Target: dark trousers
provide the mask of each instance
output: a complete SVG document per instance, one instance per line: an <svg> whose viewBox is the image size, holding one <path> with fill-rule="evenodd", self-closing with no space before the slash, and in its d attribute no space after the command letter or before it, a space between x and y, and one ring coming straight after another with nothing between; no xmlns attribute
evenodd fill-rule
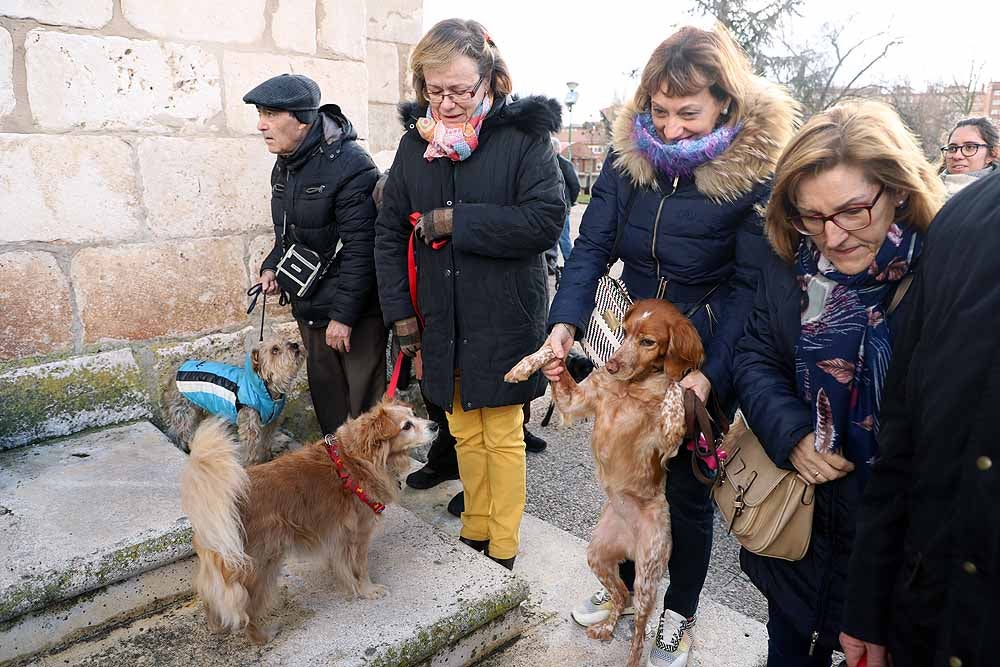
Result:
<svg viewBox="0 0 1000 667"><path fill-rule="evenodd" d="M809 655L811 637L800 635L778 606L769 600L768 605L769 616L767 624L768 638L768 656L767 667L830 667L832 663L832 653L836 647L819 641L813 648L813 655Z"/></svg>
<svg viewBox="0 0 1000 667"><path fill-rule="evenodd" d="M696 613L700 594L707 574L711 552L713 533L713 507L709 488L696 479L691 469L691 452L682 446L680 453L670 461L666 490L671 523L672 549L668 566L670 582L664 598L664 607L686 617L691 617ZM619 565L619 572L628 589L632 590L635 577L635 566L633 561L625 561Z"/></svg>
<svg viewBox="0 0 1000 667"><path fill-rule="evenodd" d="M311 328L299 322L299 328L307 355L307 373L310 393L319 425L324 434L331 434L350 417L356 417L377 403L386 390L386 357L387 331L380 315L362 317L352 329L350 338L351 352L345 353L333 349L325 343L325 328Z"/></svg>
<svg viewBox="0 0 1000 667"><path fill-rule="evenodd" d="M427 465L437 472L448 475L458 475L458 465L455 447L456 440L450 431L446 413L442 408L430 402L425 395L423 397L429 418L438 424L438 434L427 455Z"/></svg>
<svg viewBox="0 0 1000 667"><path fill-rule="evenodd" d="M446 474L458 474L458 463L455 449L456 441L449 428L445 411L428 400L426 396L422 396L428 413L428 417L436 422L439 427L438 435L428 452L427 459L427 464L435 471ZM524 403L523 410L525 424L530 418L530 403Z"/></svg>

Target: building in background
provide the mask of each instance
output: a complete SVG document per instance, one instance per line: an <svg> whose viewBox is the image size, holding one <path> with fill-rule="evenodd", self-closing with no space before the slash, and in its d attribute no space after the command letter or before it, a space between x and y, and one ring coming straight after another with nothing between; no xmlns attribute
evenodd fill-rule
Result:
<svg viewBox="0 0 1000 667"><path fill-rule="evenodd" d="M561 129L558 136L562 145L562 155L571 159L580 179L582 191L589 194L592 183L600 172L607 155L610 143L610 135L607 123L588 121L580 124L574 124L572 128L572 147L569 143L570 133L568 126Z"/></svg>
<svg viewBox="0 0 1000 667"><path fill-rule="evenodd" d="M972 107L970 116L987 116L996 124L1000 125L1000 81L993 81L984 85L982 91L977 95Z"/></svg>

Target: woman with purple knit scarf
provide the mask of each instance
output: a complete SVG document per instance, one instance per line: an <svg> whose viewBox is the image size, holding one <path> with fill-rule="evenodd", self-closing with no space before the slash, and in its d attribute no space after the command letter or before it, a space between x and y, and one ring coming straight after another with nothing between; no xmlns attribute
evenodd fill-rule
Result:
<svg viewBox="0 0 1000 667"><path fill-rule="evenodd" d="M859 503L873 468L880 461L878 440L885 382L895 339L911 319L912 303L906 288L922 255L925 233L943 198L942 184L896 113L879 102L845 103L812 117L789 143L778 161L764 229L775 253L763 269L755 305L735 354L734 377L742 412L772 461L816 486L810 547L801 561L787 561L740 551L741 567L768 600L769 667L830 667L832 652L842 646L851 667L870 648L869 665L886 665L884 628L842 624L848 564L853 549L874 545L854 544Z"/></svg>
<svg viewBox="0 0 1000 667"><path fill-rule="evenodd" d="M616 252L624 264L621 276L632 298L665 297L691 318L704 343L706 358L703 367L688 374L681 383L705 400L713 393L730 416L736 408L732 377L733 350L742 333L758 282L759 268L769 255L759 211L769 198L771 174L782 146L792 136L798 108L785 91L754 76L746 57L724 30L708 31L685 27L664 41L652 54L633 98L615 118L612 147L598 180L549 314L549 343L561 359L584 332L593 308L597 284ZM708 490L691 473L690 452L684 450L672 460L666 493L670 508L673 548L669 564L669 584L648 665L682 667L691 659L691 632L711 553L714 512ZM610 615L611 599L602 589L573 609L573 618L583 626L604 622ZM634 577L634 563L624 562L619 573L630 591ZM544 370L549 380L557 380L562 369L558 360ZM627 599L624 614L633 612ZM616 249L617 230L623 230Z"/></svg>

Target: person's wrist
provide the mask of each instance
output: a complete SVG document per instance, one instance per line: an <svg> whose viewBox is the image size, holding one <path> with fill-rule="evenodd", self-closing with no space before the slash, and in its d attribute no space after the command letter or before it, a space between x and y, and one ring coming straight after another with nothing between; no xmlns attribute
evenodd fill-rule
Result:
<svg viewBox="0 0 1000 667"><path fill-rule="evenodd" d="M560 326L568 333L570 337L575 339L576 332L577 330L575 325L567 323L559 323L555 326Z"/></svg>

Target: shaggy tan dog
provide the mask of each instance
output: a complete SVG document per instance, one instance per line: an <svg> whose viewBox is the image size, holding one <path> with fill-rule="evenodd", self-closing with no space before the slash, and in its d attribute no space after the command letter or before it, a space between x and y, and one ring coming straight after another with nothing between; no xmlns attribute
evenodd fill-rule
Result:
<svg viewBox="0 0 1000 667"><path fill-rule="evenodd" d="M340 427L335 435L281 456L271 462L244 469L238 460L237 447L225 422L212 417L201 424L192 439L190 460L181 477L181 501L194 529L193 545L200 559L195 587L205 605L209 627L216 633L246 628L252 642L267 643L272 633L260 624L270 605L285 554L294 549L326 560L334 579L347 595L373 599L387 594L385 588L371 582L368 573L368 548L381 508L397 500L401 476L409 469L409 449L433 442L438 428L435 422L415 417L411 407L385 398L377 407Z"/></svg>
<svg viewBox="0 0 1000 667"><path fill-rule="evenodd" d="M304 351L298 342L292 340L270 339L256 345L249 355L250 368L262 381L270 398L276 400L283 398L289 391L305 359ZM265 462L272 458L273 435L279 421L276 416L265 423L256 409L246 405L239 405L236 418L240 447L239 457L244 466ZM179 392L175 373L164 392L168 435L186 451L197 426L209 415L206 411L186 398Z"/></svg>
<svg viewBox="0 0 1000 667"><path fill-rule="evenodd" d="M688 370L698 368L703 360L702 343L695 327L671 303L651 298L636 302L625 315L623 344L607 362L578 385L567 371L552 386L553 402L566 419L594 416L592 447L598 479L608 498L587 550L588 565L611 596L613 608L608 619L586 629L589 637L610 641L616 623L624 607L628 591L618 572L618 563L627 559L635 562L636 574L634 585L635 627L627 667L638 667L642 658L646 624L655 607L657 587L669 560L671 545L669 510L665 495L665 464L679 450L685 431L684 393L678 382ZM504 378L510 382L522 381L556 357L548 345L521 361Z"/></svg>

